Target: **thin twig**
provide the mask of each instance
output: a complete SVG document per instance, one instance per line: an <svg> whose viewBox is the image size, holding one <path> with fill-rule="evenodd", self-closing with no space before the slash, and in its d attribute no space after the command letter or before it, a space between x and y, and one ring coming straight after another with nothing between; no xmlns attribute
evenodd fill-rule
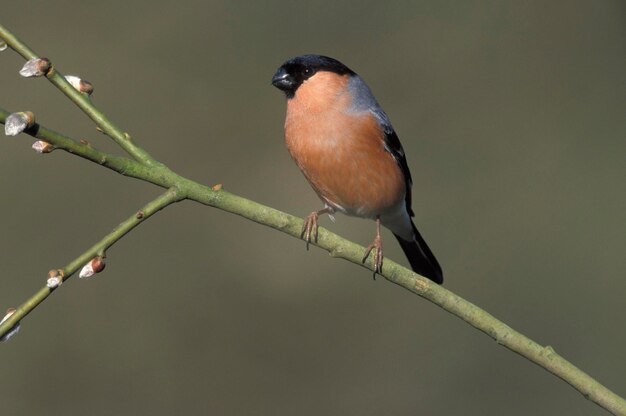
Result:
<svg viewBox="0 0 626 416"><path fill-rule="evenodd" d="M181 200L180 192L175 188L171 188L150 202L119 225L102 239L62 268L55 270L56 274L62 280L59 284L68 279L93 258L104 253L129 232L154 214L169 205ZM58 286L52 288L44 286L21 305L16 310L7 320L0 325L0 338L49 296Z"/></svg>
<svg viewBox="0 0 626 416"><path fill-rule="evenodd" d="M144 150L134 144L129 134L121 129L112 122L99 110L92 104L90 99L87 95L80 92L75 89L56 68L54 64L45 76L73 102L106 134L112 138L115 142L138 162L148 165L153 165L158 163ZM27 60L33 59L41 56L37 54L24 43L22 42L3 26L0 23L0 37L14 50Z"/></svg>

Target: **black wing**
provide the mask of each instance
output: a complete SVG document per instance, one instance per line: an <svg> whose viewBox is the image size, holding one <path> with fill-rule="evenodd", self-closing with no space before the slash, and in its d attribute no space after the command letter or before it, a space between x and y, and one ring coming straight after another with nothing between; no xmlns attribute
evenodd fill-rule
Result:
<svg viewBox="0 0 626 416"><path fill-rule="evenodd" d="M405 199L408 213L411 217L415 216L412 210L412 178L406 159L405 154L399 139L388 118L379 106L379 111L375 112L383 127L384 135L384 148L392 155L399 167L400 167L405 179L406 193Z"/></svg>

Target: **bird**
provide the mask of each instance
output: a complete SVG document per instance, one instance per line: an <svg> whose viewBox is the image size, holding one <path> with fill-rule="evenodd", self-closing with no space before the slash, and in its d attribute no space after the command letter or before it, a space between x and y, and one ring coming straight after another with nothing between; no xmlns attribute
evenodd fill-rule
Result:
<svg viewBox="0 0 626 416"><path fill-rule="evenodd" d="M376 234L373 242L366 249L362 260L364 264L373 251L373 273L382 275L383 253L381 225L389 229L395 236L407 258L413 271L439 284L443 283L442 268L412 221L412 180L405 153L390 120L363 79L340 61L328 56L309 54L294 57L286 61L277 69L272 78L272 85L284 92L287 102L284 130L286 146L291 156L325 206L321 209L311 212L304 220L300 237L306 241L307 247L312 240L317 242L319 215L337 213L374 220L376 224Z"/></svg>

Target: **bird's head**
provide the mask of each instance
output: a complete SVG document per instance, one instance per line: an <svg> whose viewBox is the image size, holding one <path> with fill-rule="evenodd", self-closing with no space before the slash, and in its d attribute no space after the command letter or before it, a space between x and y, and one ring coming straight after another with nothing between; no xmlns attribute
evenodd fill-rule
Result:
<svg viewBox="0 0 626 416"><path fill-rule="evenodd" d="M288 98L293 98L298 88L317 73L321 71L325 71L335 73L339 75L354 75L355 73L336 59L320 55L302 55L293 58L287 61L280 66L272 78L272 85L283 91Z"/></svg>

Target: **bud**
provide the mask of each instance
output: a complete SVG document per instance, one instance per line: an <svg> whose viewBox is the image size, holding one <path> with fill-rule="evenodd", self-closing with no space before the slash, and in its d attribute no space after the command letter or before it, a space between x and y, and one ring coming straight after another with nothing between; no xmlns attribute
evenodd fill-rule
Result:
<svg viewBox="0 0 626 416"><path fill-rule="evenodd" d="M48 288L52 289L57 287L61 285L63 283L62 282L61 278L57 276L52 276L54 277L49 277L46 284Z"/></svg>
<svg viewBox="0 0 626 416"><path fill-rule="evenodd" d="M8 45L2 40L0 40L0 52L6 50Z"/></svg>
<svg viewBox="0 0 626 416"><path fill-rule="evenodd" d="M13 113L8 116L5 121L5 135L10 136L15 136L25 130L33 126L35 122L35 118L33 113L29 111L24 112L19 112Z"/></svg>
<svg viewBox="0 0 626 416"><path fill-rule="evenodd" d="M93 92L94 89L91 83L76 76L70 75L66 75L65 78L75 89L82 93L84 93L90 96Z"/></svg>
<svg viewBox="0 0 626 416"><path fill-rule="evenodd" d="M49 70L51 66L50 61L46 58L34 58L27 61L19 72L21 76L26 77L39 77L45 75Z"/></svg>
<svg viewBox="0 0 626 416"><path fill-rule="evenodd" d="M46 284L48 288L53 289L59 286L63 283L63 273L59 270L50 270L48 273L47 284Z"/></svg>
<svg viewBox="0 0 626 416"><path fill-rule="evenodd" d="M96 256L86 264L81 270L79 274L79 278L87 278L91 277L95 274L101 272L105 267L105 263L103 257L99 256Z"/></svg>
<svg viewBox="0 0 626 416"><path fill-rule="evenodd" d="M3 335L5 336L0 337L0 342L4 342L7 341L19 331L20 327L20 322L18 322L8 331ZM16 310L15 308L8 308L5 315L0 322L0 324L2 324L14 314Z"/></svg>
<svg viewBox="0 0 626 416"><path fill-rule="evenodd" d="M39 140L35 142L34 142L32 146L32 149L41 154L45 153L49 153L53 151L55 148L51 143L45 141Z"/></svg>

